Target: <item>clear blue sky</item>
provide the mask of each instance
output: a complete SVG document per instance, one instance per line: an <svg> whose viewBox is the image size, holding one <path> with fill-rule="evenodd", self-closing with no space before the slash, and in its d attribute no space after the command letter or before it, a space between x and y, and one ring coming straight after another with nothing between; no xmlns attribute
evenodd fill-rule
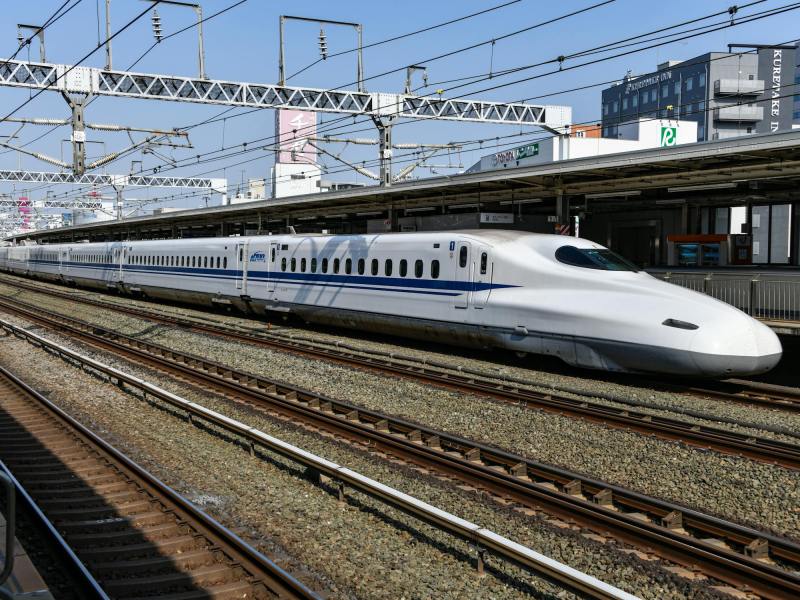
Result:
<svg viewBox="0 0 800 600"><path fill-rule="evenodd" d="M271 83L277 80L278 16L284 14L362 22L366 44L503 3L468 0L441 2L312 1L298 2L251 0L204 25L207 72L210 78ZM618 0L593 11L496 43L492 59L489 45L427 64L432 92L439 81L488 72L491 59L496 70L552 59L726 9L731 0L695 2L682 0L660 3L637 0ZM572 105L574 123L599 119L601 86L566 94L563 90L620 78L629 70L642 74L666 59L685 59L710 51L726 51L728 43L780 43L800 37L800 15L797 11L565 72L487 92L472 93L519 77L551 71L550 65L514 76L476 83L448 95L510 101L560 92L537 103ZM501 10L417 36L369 49L365 52L366 76L416 63L445 52L485 40L592 5L598 1L551 2L524 0ZM221 107L100 97L87 110L86 121L171 129L199 122L223 111ZM85 0L46 32L47 62L72 64L98 43L98 5L101 23L100 36L104 37L103 0ZM482 149L473 145L459 157L465 168L495 148L492 138L519 132L519 127L435 122L422 122L396 127L394 142L442 143L454 140L487 139ZM260 138L268 138L274 134L274 111L266 110L191 130L191 140L196 150L176 150L171 154L178 159ZM196 29L161 43L133 69L145 73L197 74ZM59 7L63 0L32 0L6 3L0 33L0 55L11 56L16 49L16 22L38 24ZM171 172L185 175L204 174L232 179L267 177L273 158L268 151ZM322 62L288 83L326 89L352 83L356 74L354 53ZM149 13L113 41L114 69L126 69L153 43ZM289 74L318 58L316 24L289 23L287 27L287 68ZM14 115L61 119L70 115L66 104L56 92L45 92ZM63 127L34 143L29 149L70 159L69 128ZM186 9L162 5L159 9L165 35L192 23L195 15ZM147 6L144 1L112 0L112 28L114 32ZM30 157L0 152L0 167L50 171L55 168ZM351 30L326 27L330 54L353 47L356 38ZM368 91L402 92L404 71L368 81ZM151 155L135 155L106 166L107 173L129 172L132 158L152 167L164 161ZM31 96L29 90L1 88L3 115ZM89 139L104 142L107 153L129 145L127 135L89 132ZM377 149L360 146L345 153L350 161L375 159ZM45 132L46 128L28 125L15 143L26 143ZM208 0L202 3L206 16L232 4L235 0ZM788 3L771 0L742 10L740 16ZM164 190L131 190L132 197L163 196L171 192ZM60 193L74 188L54 187L31 190L32 199L42 197L48 188ZM101 49L84 63L102 67L105 53ZM1 191L21 196L21 188L3 181ZM175 206L196 206L202 201L196 198L166 203ZM353 173L333 173L330 179L359 180ZM0 124L0 134L7 135L17 127L8 123ZM87 150L92 158L101 153L101 146L92 143ZM375 131L359 131L356 137L376 137ZM342 167L329 158L324 161L335 172ZM38 61L38 45L32 44L30 58ZM241 166L229 166L244 159L258 159ZM28 51L23 49L18 58L27 59ZM244 109L236 109L226 114L231 117ZM720 16L703 24L725 20ZM325 115L322 123L338 116Z"/></svg>

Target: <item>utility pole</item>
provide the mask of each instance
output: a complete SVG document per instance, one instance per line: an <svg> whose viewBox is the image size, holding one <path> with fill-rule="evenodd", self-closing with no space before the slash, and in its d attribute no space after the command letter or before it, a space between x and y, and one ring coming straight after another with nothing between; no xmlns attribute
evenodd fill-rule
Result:
<svg viewBox="0 0 800 600"><path fill-rule="evenodd" d="M359 92L365 93L363 69L363 26L359 23L347 22L296 16L280 15L279 20L279 66L278 85L285 86L285 61L284 38L284 26L286 20L292 20L306 22L316 23L320 25L320 33L319 37L321 57L323 61L327 59L327 46L325 40L325 34L322 28L322 24L350 27L355 29L357 34L357 88Z"/></svg>
<svg viewBox="0 0 800 600"><path fill-rule="evenodd" d="M373 116L373 121L378 130L379 136L380 183L384 187L390 187L392 184L392 127L395 117L391 116L387 117Z"/></svg>
<svg viewBox="0 0 800 600"><path fill-rule="evenodd" d="M84 107L91 95L90 93L82 97L71 97L67 92L62 92L62 95L72 110L72 120L71 118L72 132L71 137L73 152L73 172L77 175L84 175L86 168L85 164L86 154L85 148L86 142L86 138L84 118Z"/></svg>
<svg viewBox="0 0 800 600"><path fill-rule="evenodd" d="M106 63L105 67L107 71L112 69L112 58L111 35L110 6L111 0L105 0L106 33L106 40L105 44L106 50Z"/></svg>

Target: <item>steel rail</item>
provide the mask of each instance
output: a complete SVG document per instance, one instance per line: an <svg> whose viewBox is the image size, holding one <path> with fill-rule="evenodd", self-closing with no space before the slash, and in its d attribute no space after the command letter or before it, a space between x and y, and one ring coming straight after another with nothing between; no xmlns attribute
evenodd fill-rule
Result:
<svg viewBox="0 0 800 600"><path fill-rule="evenodd" d="M451 366L445 363L420 359L395 353L360 349L340 342L329 343L268 331L243 330L235 326L227 326L163 313L141 307L128 306L18 281L15 276L12 285L31 291L125 314L138 318L179 327L245 343L325 360L379 373L396 375L441 386L484 395L503 401L533 405L530 399L510 399L508 394L515 394L522 386L537 387L536 383L516 377ZM682 385L671 382L641 379L641 385L665 388L678 393L700 394L718 399L758 405L794 412L800 412L800 389L738 379L732 379L698 385ZM598 397L611 401L636 406L642 405L609 393ZM583 395L583 391L565 386L538 386L549 387L555 391ZM713 415L695 416L713 419Z"/></svg>
<svg viewBox="0 0 800 600"><path fill-rule="evenodd" d="M114 470L120 481L131 482L149 498L162 506L164 515L171 515L183 527L191 527L192 535L207 540L209 557L225 557L224 562L232 572L241 571L245 573L249 590L258 594L259 589L269 597L319 599L318 595L222 525L73 418L12 373L0 365L0 382L6 382L15 392L15 396L25 400L26 407L33 405L47 414L52 425L74 437L76 444L90 447ZM96 597L107 598L125 591L127 582L114 581L115 594L107 591L108 584L98 584L94 572L98 562L107 564L116 551L111 546L102 554L94 554L94 560L80 561L81 551L74 551L69 546L70 536L67 532L66 549L82 566L88 578L96 587ZM37 506L37 492L26 492L23 496L39 513L41 519L48 523L48 528L58 535L53 524L47 517L48 509L42 510ZM118 568L146 574L154 568L143 559L140 566L136 561L123 562ZM45 420L38 419L36 432L29 435L40 437L47 424ZM58 528L72 530L61 522ZM50 508L62 514L70 511ZM96 516L97 524L101 523L103 518ZM102 498L104 493L96 491Z"/></svg>
<svg viewBox="0 0 800 600"><path fill-rule="evenodd" d="M800 593L800 576L764 563L765 558L800 566L800 543L714 517L677 504L664 501L439 431L330 398L267 378L239 372L214 362L84 324L83 330L73 325L78 320L50 321L31 311L18 311L27 318L88 341L94 345L170 373L177 373L201 384L206 391L211 386L257 406L266 404L279 413L296 418L403 458L411 462L443 472L499 496L554 515L641 548L647 548L662 557L740 587L755 589L765 598L787 598Z"/></svg>
<svg viewBox="0 0 800 600"><path fill-rule="evenodd" d="M589 597L607 600L638 600L634 596L551 559L496 533L465 520L333 462L296 447L247 425L197 404L127 373L71 350L17 326L0 320L2 329L46 349L80 366L101 373L118 386L126 385L141 391L145 400L152 397L185 411L193 423L198 418L239 436L249 443L251 456L256 456L256 447L262 447L310 468L313 472L327 476L388 504L473 544L480 550L490 550L508 560L561 583L567 588ZM482 552L479 552L479 569L483 568Z"/></svg>
<svg viewBox="0 0 800 600"><path fill-rule="evenodd" d="M569 396L526 389L514 384L506 384L479 378L467 373L447 372L411 366L393 361L383 361L379 369L416 378L462 391L483 395L517 405L523 405L580 418L613 427L654 435L664 439L677 441L730 454L745 456L752 459L793 469L800 470L800 445L773 439L703 425L626 408L613 407L590 400L586 397L573 398ZM6 297L0 299L0 306L37 312L42 317L46 316L41 308L20 300ZM348 356L346 361L377 367L378 358ZM337 358L334 350L317 349L316 354ZM47 311L51 318L66 320L71 319L52 311ZM170 323L184 325L188 319L166 319ZM88 323L74 319L84 330L88 327L95 327Z"/></svg>

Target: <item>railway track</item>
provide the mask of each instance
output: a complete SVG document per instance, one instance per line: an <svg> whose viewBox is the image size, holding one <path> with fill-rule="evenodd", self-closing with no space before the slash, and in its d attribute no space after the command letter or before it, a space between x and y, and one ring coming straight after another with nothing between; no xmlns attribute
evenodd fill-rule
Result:
<svg viewBox="0 0 800 600"><path fill-rule="evenodd" d="M186 600L194 598L312 598L319 597L272 562L73 419L8 371L0 367L0 458L16 478L21 490L41 511L84 567L88 578L94 583L93 594L80 597L125 598L155 595L159 597Z"/></svg>
<svg viewBox="0 0 800 600"><path fill-rule="evenodd" d="M497 395L505 388L512 390L521 386L534 387L534 383L518 378L485 372L458 369L444 363L437 363L395 353L368 351L341 343L325 343L274 332L228 326L213 322L171 315L141 307L111 302L33 284L13 277L12 285L31 291L125 314L138 318L272 349L285 351L381 373L386 373L506 400L507 394ZM739 379L687 384L651 379L643 379L638 382L644 386L657 388L677 393L698 395L722 401L735 402L800 413L800 388L795 388ZM607 398L613 401L623 401L621 398ZM561 391L573 392L567 387ZM628 385L632 381L619 381Z"/></svg>
<svg viewBox="0 0 800 600"><path fill-rule="evenodd" d="M545 464L408 421L362 408L270 379L236 371L217 363L111 332L71 319L59 319L10 305L11 311L122 357L202 388L206 392L216 392L270 414L345 438L372 452L376 451L434 471L518 505L545 512L611 539L616 539L765 598L795 598L800 596L800 545L792 541ZM25 336L12 326L4 325L4 329Z"/></svg>
<svg viewBox="0 0 800 600"><path fill-rule="evenodd" d="M697 424L693 422L656 415L628 408L612 407L583 396L576 398L556 391L546 392L528 389L513 381L479 377L474 374L443 369L439 366L401 361L392 356L386 357L364 355L345 348L284 339L265 338L250 332L227 331L212 325L203 325L201 329L231 339L248 341L270 347L293 351L372 369L382 373L408 377L463 392L480 395L504 402L581 418L613 427L655 435L663 439L678 441L691 445L749 458L794 469L800 469L800 445ZM22 311L28 318L42 318L51 326L75 324L81 331L100 330L88 323L36 307L23 301L6 297L0 299L0 305L12 310ZM160 315L158 322L181 327L192 327L193 320ZM119 310L129 314L137 311ZM113 334L107 330L105 337Z"/></svg>

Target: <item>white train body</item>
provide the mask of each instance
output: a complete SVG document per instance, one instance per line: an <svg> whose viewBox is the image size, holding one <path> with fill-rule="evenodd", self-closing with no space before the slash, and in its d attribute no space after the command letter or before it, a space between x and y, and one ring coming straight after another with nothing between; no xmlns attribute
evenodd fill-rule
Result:
<svg viewBox="0 0 800 600"><path fill-rule="evenodd" d="M767 327L733 307L702 294L669 284L633 269L602 246L583 239L505 231L448 232L341 236L293 235L0 247L0 269L70 284L206 305L224 304L255 313L277 311L294 313L308 321L389 333L461 345L504 348L515 351L557 356L575 366L626 372L651 372L713 377L761 373L771 369L781 358L782 348L777 336Z"/></svg>

